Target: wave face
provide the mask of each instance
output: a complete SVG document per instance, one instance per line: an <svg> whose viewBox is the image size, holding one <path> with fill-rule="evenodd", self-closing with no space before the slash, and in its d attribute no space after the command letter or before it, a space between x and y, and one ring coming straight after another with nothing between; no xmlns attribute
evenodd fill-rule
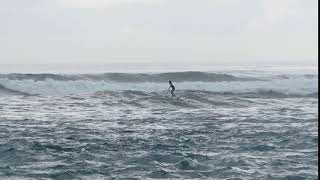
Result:
<svg viewBox="0 0 320 180"><path fill-rule="evenodd" d="M221 74L202 72L174 72L172 73L150 74L137 74L115 73L111 73L96 75L92 74L76 75L42 74L12 74L0 75L1 94L27 94L50 95L88 94L93 94L100 91L132 91L157 92L166 91L168 87L167 81L171 80L174 82L177 90L182 91L192 90L197 91L207 91L219 93L255 93L255 96L264 93L275 93L292 96L292 95L301 96L317 95L318 91L317 87L318 81L317 76L309 75L290 75L262 76L250 76L225 74Z"/></svg>
<svg viewBox="0 0 320 180"><path fill-rule="evenodd" d="M27 93L22 92L15 90L14 90L7 88L4 86L0 84L0 96L3 95L30 95Z"/></svg>

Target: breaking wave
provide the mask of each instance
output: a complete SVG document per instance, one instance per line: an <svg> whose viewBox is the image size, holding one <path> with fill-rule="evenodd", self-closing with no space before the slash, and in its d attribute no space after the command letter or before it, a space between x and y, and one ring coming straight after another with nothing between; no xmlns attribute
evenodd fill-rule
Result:
<svg viewBox="0 0 320 180"><path fill-rule="evenodd" d="M201 72L178 72L176 73L146 74L111 73L96 75L66 75L44 74L12 74L0 75L0 94L3 95L59 95L82 94L93 94L99 92L131 92L133 91L147 93L158 93L167 94L168 85L166 81L171 80L175 82L178 96L183 96L184 92L194 91L203 92L210 92L218 94L237 94L242 96L255 97L318 97L318 87L317 89L318 80L316 76L312 77L298 76L290 76L280 79L278 75L273 78L264 78L258 79L254 77L241 77L225 74L220 74Z"/></svg>

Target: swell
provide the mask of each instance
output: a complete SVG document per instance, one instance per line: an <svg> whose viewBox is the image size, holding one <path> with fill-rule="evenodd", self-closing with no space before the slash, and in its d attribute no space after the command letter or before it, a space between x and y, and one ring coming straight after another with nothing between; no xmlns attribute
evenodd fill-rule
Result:
<svg viewBox="0 0 320 180"><path fill-rule="evenodd" d="M44 81L50 79L60 81L65 81L86 80L92 80L99 81L101 80L117 82L160 82L167 82L171 80L175 82L193 82L197 81L206 82L210 82L233 81L241 81L258 80L254 78L244 78L236 77L232 75L202 72L192 71L187 72L179 72L161 73L155 74L137 73L133 74L127 73L116 73L94 74L87 74L71 75L49 74L0 74L0 78L4 78L12 80L25 80Z"/></svg>

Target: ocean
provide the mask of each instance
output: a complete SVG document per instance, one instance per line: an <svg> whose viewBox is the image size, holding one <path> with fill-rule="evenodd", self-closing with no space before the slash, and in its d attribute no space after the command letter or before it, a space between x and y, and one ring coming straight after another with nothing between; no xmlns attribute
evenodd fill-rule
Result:
<svg viewBox="0 0 320 180"><path fill-rule="evenodd" d="M221 68L203 71L169 71L111 72L85 73L81 72L63 73L59 72L41 73L0 73L0 179L110 179L114 180L135 179L234 179L291 180L318 179L318 69L311 67L255 68L249 67ZM176 98L170 96L168 80L174 81Z"/></svg>

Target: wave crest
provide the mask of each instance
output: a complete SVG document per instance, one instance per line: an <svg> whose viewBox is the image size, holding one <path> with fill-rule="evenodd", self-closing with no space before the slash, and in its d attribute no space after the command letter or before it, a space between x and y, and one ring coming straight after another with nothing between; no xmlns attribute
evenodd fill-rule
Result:
<svg viewBox="0 0 320 180"><path fill-rule="evenodd" d="M209 73L205 72L190 71L188 72L176 72L153 74L137 73L133 74L127 73L116 73L94 74L67 75L51 74L5 74L0 75L0 78L6 78L12 80L25 80L44 81L50 79L60 81L64 81L87 80L101 80L117 82L167 82L170 80L177 82L192 82L196 81L207 82L233 81L256 80L253 78L241 78L226 74Z"/></svg>

